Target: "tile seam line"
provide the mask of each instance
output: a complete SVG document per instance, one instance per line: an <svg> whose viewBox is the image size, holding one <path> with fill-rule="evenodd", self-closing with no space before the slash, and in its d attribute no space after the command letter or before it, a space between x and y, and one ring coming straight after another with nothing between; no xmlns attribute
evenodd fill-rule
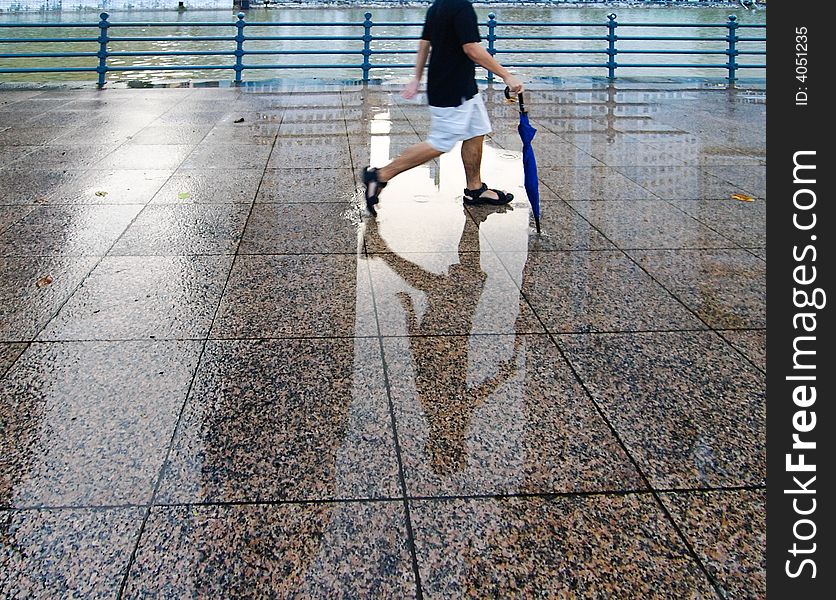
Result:
<svg viewBox="0 0 836 600"><path fill-rule="evenodd" d="M0 199L0 208L14 207L25 207L23 210L29 209L25 213L14 218L4 226L0 228L0 236L1 236L12 227L16 225L31 213L37 205L31 204L16 205L12 204L9 205L1 203L3 199Z"/></svg>
<svg viewBox="0 0 836 600"><path fill-rule="evenodd" d="M660 493L655 489L639 463L637 458L631 453L615 427L607 417L605 413L588 388L576 369L554 337L549 333L550 339L575 376L576 380L582 388L600 416L604 421L641 478L677 536L685 547L691 559L698 567L714 590L716 596L720 599L724 598L719 581L712 577L710 573L685 534L662 501Z"/></svg>
<svg viewBox="0 0 836 600"><path fill-rule="evenodd" d="M692 214L684 209L679 207L675 204L678 200L663 198L659 196L661 200L673 208L677 212L687 216L704 227L705 227L733 245L733 248L728 249L747 249L744 245L737 242L729 237L717 228L699 217ZM639 182L633 179L629 175L621 174L642 187L651 191ZM730 182L724 181L730 185L736 185ZM712 174L702 171L710 176ZM727 248L717 248L720 249L725 249Z"/></svg>
<svg viewBox="0 0 836 600"><path fill-rule="evenodd" d="M633 466L644 485L660 507L668 522L680 539L692 561L696 564L714 590L718 598L723 598L719 583L712 578L708 570L663 503L659 494L654 488L638 461L629 450L616 429L597 402L573 364L568 358L562 348L534 308L521 286L517 286L521 296L526 302L562 359L573 373L576 381L581 387L588 398ZM513 277L505 264L500 257L500 263L507 274L513 281ZM473 214L469 212L469 217L475 221ZM493 247L488 239L488 243L493 251Z"/></svg>
<svg viewBox="0 0 836 600"><path fill-rule="evenodd" d="M110 257L131 258L177 258L200 257L220 257L243 256L258 256L262 257L283 256L355 256L357 251L346 251L344 252L323 252L315 253L307 252L278 254L270 253L237 252L219 253L198 253L194 252L186 253L167 254L161 253L117 253L109 252L100 258ZM30 254L28 255L6 255L12 258L62 258L99 257L92 255L46 255Z"/></svg>
<svg viewBox="0 0 836 600"><path fill-rule="evenodd" d="M624 249L620 249L624 256L643 272L672 297L687 311L695 318L706 326L708 330L715 334L726 346L730 347L732 351L738 354L746 363L765 376L766 371L758 365L738 348L723 337L719 332L721 330L727 330L734 331L739 329L731 328L714 327L694 310L687 305L679 296L676 292L670 289L655 277L641 264ZM747 250L743 249L731 249L731 250L743 252L756 258L760 258ZM744 327L743 330L765 330L765 327Z"/></svg>
<svg viewBox="0 0 836 600"><path fill-rule="evenodd" d="M675 199L665 198L658 193L654 191L630 174L629 170L650 169L661 167L666 168L670 167L683 168L695 171L697 175L706 175L710 178L716 179L723 183L733 186L738 187L735 183L709 172L711 168L748 167L762 167L765 171L766 165L749 164L745 165L696 165L684 163L680 165L606 165L643 189L681 211L685 212L672 203L678 201L727 200L729 198L712 196L705 198L684 197ZM762 196L740 186L740 190L756 198L760 198L762 202L766 202L765 195ZM699 221L699 219L686 212L689 216ZM663 150L665 146L659 146L658 150ZM723 234L715 230L719 235Z"/></svg>
<svg viewBox="0 0 836 600"><path fill-rule="evenodd" d="M739 249L744 250L754 255L755 254L750 251L759 249L758 247L739 243L729 237L720 230L708 220L692 214L682 208L677 207L674 203L677 200L665 199L661 199L671 206L690 217L711 231L734 244L735 248L715 248L718 249ZM735 185L730 182L729 181L730 185ZM641 249L632 249L635 250L643 250ZM700 201L703 199L698 199L696 200Z"/></svg>
<svg viewBox="0 0 836 600"><path fill-rule="evenodd" d="M613 245L616 250L621 253L632 263L654 282L696 319L704 325L740 356L751 366L759 372L765 375L765 372L740 350L731 344L724 338L706 321L692 309L674 292L664 285L636 260L624 249L617 245L612 239L599 229L592 223L572 205L564 200L570 210L574 212L607 241ZM742 248L734 248L731 250L737 250L752 255L752 253ZM553 193L557 194L547 182L543 184Z"/></svg>
<svg viewBox="0 0 836 600"><path fill-rule="evenodd" d="M420 573L415 535L407 492L406 480L390 383L383 341L375 291L372 281L372 277L370 261L366 259L364 263L375 316L377 331L376 337L380 354L383 379L386 394L398 470L398 475L402 498L402 503L407 534L407 542L415 585L416 600L423 600L423 589ZM346 134L349 140L349 159L355 180L355 186L357 186L357 169L351 149L350 135ZM342 90L339 95L345 120L345 100ZM362 240L364 254L368 257L365 235ZM359 208L361 221L364 217L362 204ZM368 86L364 91L368 95Z"/></svg>
<svg viewBox="0 0 836 600"><path fill-rule="evenodd" d="M378 334L358 335L302 335L252 337L238 336L225 337L215 336L186 338L182 337L126 338L111 338L49 339L32 340L31 342L23 341L0 341L3 344L61 344L84 343L117 344L122 343L165 343L210 341L215 342L241 342L272 341L290 340L299 341L309 340L313 341L332 340L374 339Z"/></svg>
<svg viewBox="0 0 836 600"><path fill-rule="evenodd" d="M97 338L23 340L1 340L0 344L30 344L34 345L59 344L149 344L208 341L213 342L262 342L305 341L320 342L324 340L335 340L342 341L375 339L379 337L384 339L441 338L524 337L541 337L549 334L560 337L596 336L615 336L687 333L749 333L766 332L766 327L744 327L739 329L729 328L658 329L573 331L532 331L510 332L506 331L467 333L437 333L410 335L392 333L360 335L301 335L246 337L237 336L229 337L210 336L206 338L199 337L189 338L113 338L109 339Z"/></svg>
<svg viewBox="0 0 836 600"><path fill-rule="evenodd" d="M0 344L12 345L19 344L45 345L50 344L84 344L157 343L199 342L204 340L216 342L269 342L292 341L314 341L333 340L344 341L356 339L375 339L380 336L384 339L435 338L458 338L509 337L524 336L533 337L551 335L562 337L579 336L596 336L643 335L689 333L708 333L712 331L719 333L732 333L765 332L767 328L759 327L745 327L741 328L694 328L672 329L620 330L568 331L562 332L547 331L507 332L445 333L410 335L401 334L333 335L301 335L246 337L239 336L229 337L210 336L206 338L201 337L145 338L115 338L109 339L95 338L20 340L0 340Z"/></svg>
<svg viewBox="0 0 836 600"><path fill-rule="evenodd" d="M45 320L44 324L35 334L30 342L35 341L56 317L69 301L79 290L112 249L117 245L127 231L136 221L139 216L143 212L144 208L139 210L121 232L103 255L79 255L79 257L90 256L98 259L95 264L91 267L56 310L52 314L49 319ZM161 113L160 117L173 110L181 102L177 102ZM111 153L115 151L129 141L126 141L113 149ZM150 200L143 204L134 204L137 206L147 206ZM163 184L164 186L172 176L170 175ZM29 349L27 347L24 352Z"/></svg>
<svg viewBox="0 0 836 600"><path fill-rule="evenodd" d="M605 330L553 332L546 329L539 331L513 332L509 331L465 333L444 333L409 335L399 334L381 334L382 339L438 338L460 338L507 337L525 336L532 337L551 335L562 336L607 335L657 334L690 333L704 333L710 330L703 328L682 328L684 329L614 330ZM524 298L528 300L524 292L520 291ZM750 331L749 328L742 331Z"/></svg>
<svg viewBox="0 0 836 600"><path fill-rule="evenodd" d="M667 494L716 493L726 493L742 491L766 491L766 485L740 485L709 488L665 488L655 489L651 487L643 488L579 491L556 491L508 493L487 493L424 495L415 495L406 497L411 501L440 501L463 500L486 500L523 499L530 498L534 499L581 498L592 498L602 496L618 497L623 496L652 496L656 493Z"/></svg>
<svg viewBox="0 0 836 600"><path fill-rule="evenodd" d="M90 276L108 255L124 234L133 224L142 212L142 208L125 227L121 233L108 248L103 255L41 255L15 256L9 257L18 259L25 258L74 258L78 259L83 258L90 258L97 259L95 262L83 276L57 308L53 310L51 316L45 320L43 325L36 331L31 339L26 341L26 347L6 372L6 375L12 368L28 350L32 343L38 342L38 337L43 333L75 294L79 291Z"/></svg>
<svg viewBox="0 0 836 600"><path fill-rule="evenodd" d="M403 503L403 500L427 502L499 500L516 499L540 499L613 497L628 496L652 496L654 490L648 489L636 488L622 490L556 491L505 493L475 493L427 495L421 494L402 497L301 499L206 501L182 502L164 502L155 504L154 508L244 507L253 506L322 505L331 504L335 505ZM147 508L146 504L127 503L107 505L57 505L2 507L0 513L52 511L88 511L99 512ZM752 492L767 491L767 485L752 485L726 486L703 488L660 488L654 491L660 494L722 494L738 492Z"/></svg>
<svg viewBox="0 0 836 600"><path fill-rule="evenodd" d="M549 333L553 343L574 374L576 379L582 387L599 414L605 422L636 469L644 482L650 489L657 504L699 568L712 586L717 596L723 598L722 588L719 581L712 576L685 534L662 501L660 493L655 490L644 472L639 465L638 461L629 451L615 428L580 376L575 367L569 359L553 334ZM676 295L663 285L612 240L567 202L571 210L575 212L609 242L613 244L628 260L632 262L696 318L701 322L727 345L743 357L750 365L755 366L752 362L717 333ZM556 193L548 184L544 182L547 188Z"/></svg>
<svg viewBox="0 0 836 600"><path fill-rule="evenodd" d="M207 257L246 256L275 257L298 257L339 256L357 256L357 250L334 252L274 252L270 253L246 252L206 253L178 253L174 254L154 253L113 253L109 250L102 254L37 254L3 255L3 258L14 258L18 259L27 258L96 258L101 259L109 257L159 258L171 258L196 256ZM131 227L133 221L126 226Z"/></svg>
<svg viewBox="0 0 836 600"><path fill-rule="evenodd" d="M169 459L177 436L181 428L182 418L196 382L209 340L209 336L213 328L238 256L233 256L210 323L202 342L200 351L196 360L194 370L188 387L183 397L179 412L169 440L168 447L158 470L156 481L149 500L145 508L144 515L124 571L117 596L117 600L121 600L125 595L130 579L130 574L149 519L159 491L168 468ZM266 166L275 147L277 136L275 136L258 184L254 197L258 195L266 170ZM244 226L245 230L252 213L254 204L251 203ZM210 132L207 132L198 144L204 141ZM239 247L242 239L238 239Z"/></svg>
<svg viewBox="0 0 836 600"><path fill-rule="evenodd" d="M605 413L581 377L575 366L568 358L555 337L548 329L529 301L521 286L517 286L521 295L532 310L555 348L574 376L575 380L582 388L586 396L608 428L646 487L662 511L670 525L691 557L713 588L718 598L723 598L719 583L712 578L708 570L663 503L659 494L654 488L638 461L629 450L613 424L607 417ZM509 277L513 278L504 262L499 260ZM471 219L474 215L470 214Z"/></svg>

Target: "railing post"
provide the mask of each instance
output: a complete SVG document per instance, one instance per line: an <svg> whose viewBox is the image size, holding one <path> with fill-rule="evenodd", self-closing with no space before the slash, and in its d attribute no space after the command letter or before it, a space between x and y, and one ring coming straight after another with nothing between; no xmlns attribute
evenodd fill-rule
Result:
<svg viewBox="0 0 836 600"><path fill-rule="evenodd" d="M496 20L496 16L492 11L488 16L488 33L487 37L488 45L488 52L493 58L496 54L495 43L496 38L495 34ZM489 69L488 72L487 79L489 83L492 83L494 79L494 74Z"/></svg>
<svg viewBox="0 0 836 600"><path fill-rule="evenodd" d="M108 21L109 14L103 11L100 15L100 21L98 25L100 29L100 35L98 39L100 46L97 55L99 59L99 63L96 69L98 76L98 88L102 88L106 82L107 65L108 51L107 46L109 41L108 30L110 25Z"/></svg>
<svg viewBox="0 0 836 600"><path fill-rule="evenodd" d="M371 54L371 45L372 37L371 30L373 24L371 20L372 15L369 11L364 14L365 19L363 24L364 28L363 43L364 41L362 70L363 74L363 82L368 84L369 78L369 72L371 68L370 58Z"/></svg>
<svg viewBox="0 0 836 600"><path fill-rule="evenodd" d="M237 30L235 38L236 44L235 56L236 58L234 69L235 73L235 84L239 86L242 82L243 66L243 59L244 53L243 44L245 40L244 32L245 22L245 13L240 11L237 15L237 21L235 24Z"/></svg>
<svg viewBox="0 0 836 600"><path fill-rule="evenodd" d="M736 80L736 71L738 67L736 60L738 53L736 45L739 39L736 33L736 31L739 26L736 15L729 15L727 24L728 30L728 34L727 38L728 44L728 48L726 52L728 56L727 69L728 67L728 79L730 87L734 87Z"/></svg>
<svg viewBox="0 0 836 600"><path fill-rule="evenodd" d="M616 14L611 12L607 17L609 22L607 23L608 31L607 37L608 43L608 47L607 51L608 57L607 65L608 73L608 78L611 80L615 78L615 69L618 67L615 59L617 52L615 45L617 38L615 32L617 27Z"/></svg>

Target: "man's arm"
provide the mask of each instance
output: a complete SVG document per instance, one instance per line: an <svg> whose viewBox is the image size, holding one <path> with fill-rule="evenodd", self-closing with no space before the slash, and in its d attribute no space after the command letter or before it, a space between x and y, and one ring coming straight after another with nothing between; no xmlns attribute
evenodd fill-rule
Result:
<svg viewBox="0 0 836 600"><path fill-rule="evenodd" d="M401 94L406 99L411 99L417 94L423 75L425 66L428 58L431 46L429 41L421 39L417 51L415 68L413 77Z"/></svg>
<svg viewBox="0 0 836 600"><path fill-rule="evenodd" d="M479 43L473 42L471 43L463 44L462 48L466 55L477 64L487 69L496 75L502 78L511 91L515 93L522 92L524 88L521 80L512 74L495 60L485 48Z"/></svg>

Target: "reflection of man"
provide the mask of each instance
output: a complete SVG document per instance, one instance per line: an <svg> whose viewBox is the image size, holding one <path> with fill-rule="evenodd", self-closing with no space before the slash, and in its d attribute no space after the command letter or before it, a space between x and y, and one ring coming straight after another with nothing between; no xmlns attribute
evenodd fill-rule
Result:
<svg viewBox="0 0 836 600"><path fill-rule="evenodd" d="M400 173L425 163L452 149L457 142L462 142L461 155L465 170L467 187L464 191L464 203L469 204L504 204L514 199L511 194L489 188L482 182L480 171L483 137L492 130L485 106L476 86L474 62L501 77L513 92L522 92L523 83L503 67L482 47L475 11L468 0L435 0L428 10L417 54L414 76L401 95L408 99L413 98L417 93L428 56L429 64L427 91L431 117L431 131L427 140L410 147L386 166L379 168L366 167L363 171L366 204L369 211L375 216L380 192L393 177Z"/></svg>
<svg viewBox="0 0 836 600"><path fill-rule="evenodd" d="M515 358L496 364L497 373L477 384L468 382L468 336L436 336L439 331L472 331L475 312L488 277L481 267L481 253L466 250L479 247L479 224L467 216L459 247L459 264L451 265L446 275L431 273L391 251L379 235L373 220L366 229L366 238L375 237L375 246L386 250L376 255L413 288L427 294L427 310L419 317L409 294L399 294L406 316L410 348L414 358L416 390L419 402L428 419L429 433L426 449L427 457L435 473L445 475L464 470L467 460L466 438L474 412L497 389L514 374ZM483 214L480 221L488 216Z"/></svg>

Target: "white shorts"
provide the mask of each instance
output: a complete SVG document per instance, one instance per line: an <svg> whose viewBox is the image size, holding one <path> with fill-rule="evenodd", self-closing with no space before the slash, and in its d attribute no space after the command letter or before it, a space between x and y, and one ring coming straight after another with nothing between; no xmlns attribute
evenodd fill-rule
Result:
<svg viewBox="0 0 836 600"><path fill-rule="evenodd" d="M479 93L455 107L440 107L430 106L431 120L430 133L426 141L435 149L444 153L449 152L458 142L490 133L492 129L484 102Z"/></svg>

